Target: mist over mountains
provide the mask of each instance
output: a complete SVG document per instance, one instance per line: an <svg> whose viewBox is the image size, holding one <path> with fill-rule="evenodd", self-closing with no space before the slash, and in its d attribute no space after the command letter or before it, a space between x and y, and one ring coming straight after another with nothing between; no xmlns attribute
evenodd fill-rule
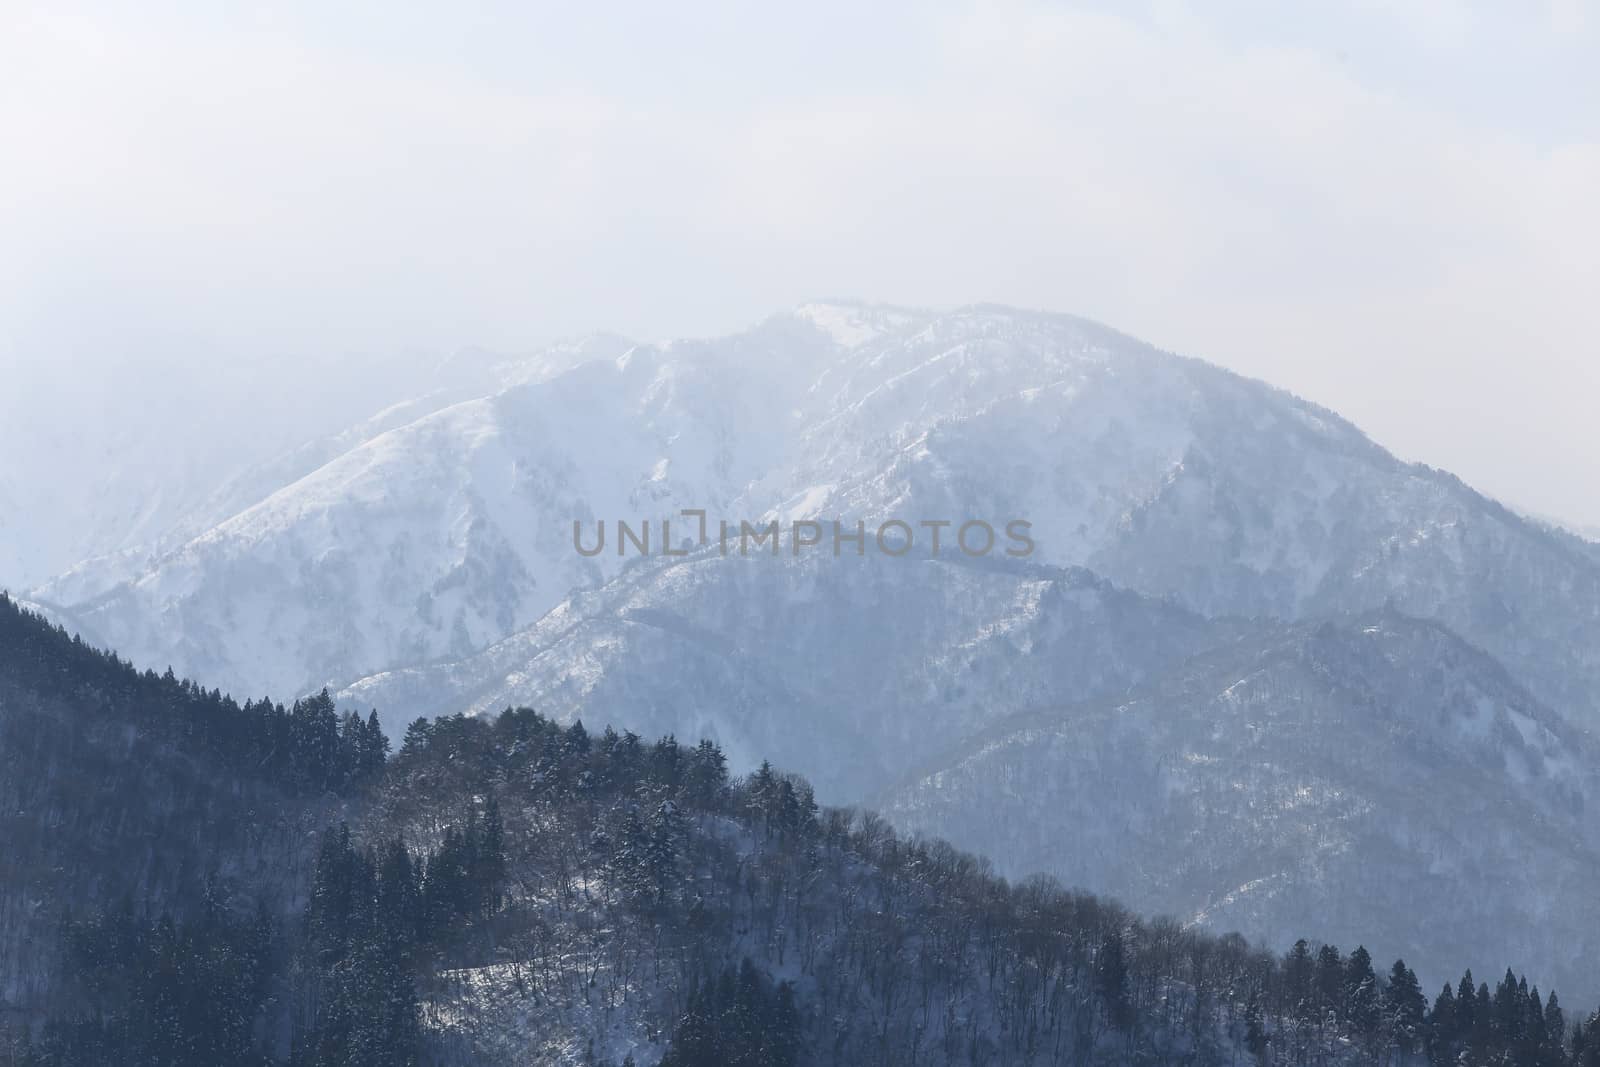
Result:
<svg viewBox="0 0 1600 1067"><path fill-rule="evenodd" d="M1270 940L1323 926L1387 940L1427 977L1476 950L1496 965L1510 951L1565 988L1591 991L1594 917L1582 890L1600 857L1587 817L1599 765L1589 735L1600 712L1600 555L1584 540L1523 518L1443 472L1398 460L1334 413L1270 387L1072 317L983 306L942 313L844 303L808 304L726 338L641 345L605 336L511 361L488 360L210 489L153 544L87 560L26 593L100 645L241 696L332 691L344 707L376 710L394 739L417 717L529 706L557 721L715 740L741 772L770 756L812 779L824 803L875 803L898 825L985 851L1010 876L1042 871L1148 909ZM1028 560L810 555L637 559L575 552L572 522L672 520L686 507L737 520L1028 519L1037 550ZM1418 924L1411 906L1420 893L1473 898L1437 924Z"/></svg>

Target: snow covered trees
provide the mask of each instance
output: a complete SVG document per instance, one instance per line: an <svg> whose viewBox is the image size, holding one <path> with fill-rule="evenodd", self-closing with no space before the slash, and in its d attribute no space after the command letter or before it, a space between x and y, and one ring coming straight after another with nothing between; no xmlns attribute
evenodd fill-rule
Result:
<svg viewBox="0 0 1600 1067"><path fill-rule="evenodd" d="M320 694L284 711L265 701L241 707L184 681L140 674L0 605L0 686L0 786L5 792L12 899L37 900L30 887L75 892L51 1026L32 1025L33 1046L10 1056L27 1064L193 1063L406 1064L452 1055L455 1062L504 1062L544 1019L571 1038L628 1032L635 1062L918 1065L1105 1062L1461 1064L1600 1065L1600 1020L1586 1019L1569 1046L1560 1003L1508 972L1493 990L1466 975L1429 1007L1405 963L1378 970L1368 954L1300 940L1283 957L1170 920L1142 920L1114 903L1037 877L1014 883L993 876L986 862L940 841L903 837L874 814L818 807L807 782L768 765L731 779L719 747L559 724L529 709L414 724L396 758L380 760L371 717L340 716ZM262 865L249 850L275 833L294 841ZM199 872L220 867L235 884L239 907ZM125 907L101 888L159 890ZM306 844L307 831L340 814L351 820ZM111 795L48 788L64 775ZM52 851L51 832L82 846ZM139 774L121 773L131 746Z"/></svg>
<svg viewBox="0 0 1600 1067"><path fill-rule="evenodd" d="M737 972L726 966L715 979L699 979L689 994L687 1007L675 1027L660 1067L796 1067L802 1052L801 1022L792 983L774 983L746 957Z"/></svg>

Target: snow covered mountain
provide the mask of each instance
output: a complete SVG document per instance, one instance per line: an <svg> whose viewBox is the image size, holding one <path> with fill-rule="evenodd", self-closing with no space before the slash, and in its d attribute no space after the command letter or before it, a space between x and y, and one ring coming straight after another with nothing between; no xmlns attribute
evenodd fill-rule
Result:
<svg viewBox="0 0 1600 1067"><path fill-rule="evenodd" d="M1138 916L1118 903L1041 879L1004 881L978 856L897 835L874 813L813 807L811 786L790 775L730 776L717 747L563 727L527 710L419 723L390 759L318 697L290 709L225 700L200 683L138 672L0 598L0 821L7 849L0 870L0 1046L7 1061L110 1067L137 1062L193 1067L314 1060L318 1063L687 1067L823 1065L1242 1063L1266 1036L1284 1060L1341 1065L1392 1063L1455 1062L1460 1047L1488 1062L1563 1065L1560 1025L1529 1033L1520 1018L1559 1019L1557 998L1505 981L1481 1029L1443 1009L1429 1027L1414 974L1355 950L1331 960L1352 996L1326 982L1314 1000L1279 948Z"/></svg>
<svg viewBox="0 0 1600 1067"><path fill-rule="evenodd" d="M523 356L508 356L472 348L455 353L424 374L413 371L409 376L428 389L414 396L405 396L358 422L253 461L246 461L260 449L239 449L231 461L213 465L229 474L209 480L195 479L185 492L171 493L160 513L131 531L90 524L87 543L112 550L90 555L34 590L41 599L59 605L81 604L95 599L124 582L138 579L187 543L380 434L418 420L451 405L520 384L544 380L589 359L615 356L629 345L624 339L602 335L573 342L554 345ZM396 384L375 390L373 396L393 396Z"/></svg>
<svg viewBox="0 0 1600 1067"><path fill-rule="evenodd" d="M601 588L572 595L529 629L455 664L392 671L363 680L337 694L347 705L388 709L387 730L398 737L410 716L496 712L510 706L533 706L563 722L621 723L650 739L665 734L712 737L739 767L776 753L790 769L802 770L831 801L860 800L982 726L1041 703L1116 693L1248 628L1242 623L1209 621L1175 606L1119 590L1085 571L947 557L912 560L881 557L723 558L713 549L665 566L637 565Z"/></svg>
<svg viewBox="0 0 1600 1067"><path fill-rule="evenodd" d="M72 608L93 632L141 662L171 663L243 691L289 691L470 655L533 625L578 585L598 585L620 571L616 557L580 558L571 547L572 520L662 519L687 506L734 519L757 516L1031 520L1039 563L1087 566L1128 589L1176 600L1199 613L1302 617L1392 605L1445 623L1502 659L1536 694L1576 721L1592 722L1600 688L1600 560L1432 469L1401 463L1334 415L1285 393L1070 317L982 307L941 314L839 304L809 305L730 338L591 352L566 369L436 412L368 439L164 556L132 581Z"/></svg>
<svg viewBox="0 0 1600 1067"><path fill-rule="evenodd" d="M131 348L99 359L25 357L6 367L6 388L0 391L0 551L0 586L22 591L88 559L125 555L135 569L170 537L189 538L234 513L210 511L203 506L222 484L312 439L335 433L382 407L413 398L458 378L461 367L442 368L437 358L423 353L347 354L315 364L236 358L214 351L200 359L180 342L175 349Z"/></svg>
<svg viewBox="0 0 1600 1067"><path fill-rule="evenodd" d="M1325 938L1341 945L1362 937L1373 952L1401 955L1432 982L1451 978L1443 968L1464 957L1496 964L1519 953L1540 963L1539 981L1596 994L1592 961L1600 946L1600 906L1590 888L1600 876L1600 835L1593 824L1600 750L1510 679L1497 663L1435 624L1381 612L1350 621L1300 624L1213 650L1135 694L1023 714L983 732L881 795L882 810L900 827L946 836L958 845L981 847L1006 875L1051 872L1067 882L1118 894L1135 906L1282 944L1311 915Z"/></svg>
<svg viewBox="0 0 1600 1067"><path fill-rule="evenodd" d="M739 771L766 755L814 780L825 803L864 799L920 766L936 768L884 797L897 821L978 845L1015 873L1043 868L1156 908L1277 939L1288 931L1371 931L1351 909L1379 908L1386 952L1455 961L1502 911L1494 941L1582 989L1572 953L1596 918L1585 898L1598 851L1584 820L1600 759L1587 735L1600 711L1600 557L1579 539L1525 520L1439 471L1399 461L1334 414L1275 389L1073 318L983 306L942 314L843 304L808 305L725 339L641 345L601 338L457 394L394 409L221 494L223 518L146 562L129 578L87 566L39 593L139 665L173 666L241 694L337 687L343 703L379 707L393 735L411 717L528 704L559 721L717 739ZM679 559L582 556L572 544L573 523L658 522L688 507L716 519L1029 520L1036 551L1028 560L968 559L948 544L938 559L828 552L726 559L712 547ZM1475 898L1410 933L1398 902L1428 893ZM1033 708L1073 709L1017 721Z"/></svg>

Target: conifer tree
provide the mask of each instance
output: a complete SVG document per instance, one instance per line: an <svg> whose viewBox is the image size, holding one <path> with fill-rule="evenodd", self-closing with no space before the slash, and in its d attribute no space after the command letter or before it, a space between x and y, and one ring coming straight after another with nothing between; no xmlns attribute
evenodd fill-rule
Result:
<svg viewBox="0 0 1600 1067"><path fill-rule="evenodd" d="M1433 1004L1427 1019L1428 1035L1427 1041L1430 1061L1434 1063L1449 1063L1454 1061L1455 1051L1458 1046L1459 1020L1455 995L1450 983L1446 982Z"/></svg>
<svg viewBox="0 0 1600 1067"><path fill-rule="evenodd" d="M499 910L501 903L501 891L507 872L504 831L498 800L491 791L486 798L484 819L478 849L478 858L480 891L487 911L492 913Z"/></svg>
<svg viewBox="0 0 1600 1067"><path fill-rule="evenodd" d="M400 756L410 758L420 755L427 747L432 724L427 718L418 718L409 725L404 736L400 751Z"/></svg>
<svg viewBox="0 0 1600 1067"><path fill-rule="evenodd" d="M1562 1063L1565 1051L1566 1035L1566 1023L1565 1016L1556 993L1553 989L1549 994L1544 1007L1544 1019L1546 1039L1545 1047L1542 1053L1541 1062L1550 1065L1558 1065Z"/></svg>
<svg viewBox="0 0 1600 1067"><path fill-rule="evenodd" d="M1315 975L1315 964L1306 939L1299 939L1294 945L1284 960L1284 977L1287 1011L1300 1022L1309 1022L1316 1018Z"/></svg>
<svg viewBox="0 0 1600 1067"><path fill-rule="evenodd" d="M1315 990L1319 1022L1330 1018L1341 1019L1345 995L1344 962L1337 947L1325 944L1318 950L1315 974Z"/></svg>
<svg viewBox="0 0 1600 1067"><path fill-rule="evenodd" d="M1383 1010L1386 1024L1392 1033L1394 1042L1403 1054L1412 1054L1422 1050L1424 1039L1424 1020L1427 1004L1415 974L1402 959L1397 959L1390 970L1387 987L1383 991Z"/></svg>
<svg viewBox="0 0 1600 1067"><path fill-rule="evenodd" d="M1357 1034L1369 1039L1377 1034L1380 1020L1380 1001L1376 978L1369 953L1363 946L1358 946L1345 963L1343 1016L1352 1030Z"/></svg>

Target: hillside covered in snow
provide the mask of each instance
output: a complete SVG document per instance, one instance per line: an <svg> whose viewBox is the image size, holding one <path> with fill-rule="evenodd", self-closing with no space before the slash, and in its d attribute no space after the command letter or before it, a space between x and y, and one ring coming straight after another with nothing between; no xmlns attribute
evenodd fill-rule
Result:
<svg viewBox="0 0 1600 1067"><path fill-rule="evenodd" d="M1286 944L1310 915L1333 941L1358 936L1404 957L1432 982L1458 954L1539 959L1540 979L1591 996L1600 993L1590 973L1600 915L1588 886L1600 877L1600 839L1593 826L1600 752L1591 736L1565 723L1509 678L1498 664L1440 627L1389 612L1345 620L1289 625L1208 651L1155 682L1116 696L1016 715L977 734L873 798L892 823L983 851L1001 872L1020 878L1036 870L1117 895L1138 908Z"/></svg>
<svg viewBox="0 0 1600 1067"><path fill-rule="evenodd" d="M726 339L613 348L577 345L568 358L507 388L340 440L345 450L243 505L110 590L69 580L44 585L34 598L70 610L84 628L138 660L202 673L239 692L299 691L474 653L536 623L574 589L614 578L624 562L609 553L587 560L572 550L572 522L661 520L690 507L725 517L1031 521L1038 563L1084 566L1132 591L1171 599L1201 614L1298 618L1384 606L1442 622L1498 657L1538 695L1578 723L1600 706L1600 563L1575 541L1523 520L1441 472L1400 462L1331 413L1281 392L1077 319L984 306L943 314L849 305L809 305Z"/></svg>
<svg viewBox="0 0 1600 1067"><path fill-rule="evenodd" d="M1583 540L1520 517L1444 472L1398 460L1332 411L1076 318L981 305L946 313L835 303L806 305L728 337L643 345L602 337L517 361L475 364L435 390L230 480L154 549L83 563L28 596L133 663L198 675L233 694L333 692L342 708L376 712L397 740L413 718L532 707L555 723L612 722L646 736L710 737L742 774L769 756L813 781L824 803L880 802L897 824L984 848L1012 876L1041 871L1163 911L1275 941L1320 922L1392 938L1426 974L1460 957L1478 929L1497 952L1525 944L1529 968L1580 989L1594 916L1582 888L1592 872L1593 730L1600 712L1600 556ZM722 553L714 543L665 557L658 523L673 519L674 542L693 532L685 508L718 520L904 523L1026 520L1034 550L1026 558L917 551ZM1476 903L1429 924L1408 919L1416 894L1471 895ZM650 555L618 553L617 522L659 531ZM578 551L573 526L614 532L599 555Z"/></svg>
<svg viewBox="0 0 1600 1067"><path fill-rule="evenodd" d="M732 775L718 746L555 722L529 709L416 721L394 754L359 717L337 718L328 699L240 705L188 680L139 672L0 598L0 717L9 859L0 878L0 1057L32 1067L109 1067L133 1062L188 1067L277 1063L374 1067L537 1064L656 1067L1134 1063L1220 1065L1267 1057L1274 1062L1586 1064L1586 1030L1570 1033L1557 995L1509 971L1493 988L1467 974L1430 999L1405 960L1386 963L1360 944L1298 939L1281 952L1128 909L1046 878L1005 881L981 859L938 841L902 836L872 813L819 806L806 780L761 767Z"/></svg>

